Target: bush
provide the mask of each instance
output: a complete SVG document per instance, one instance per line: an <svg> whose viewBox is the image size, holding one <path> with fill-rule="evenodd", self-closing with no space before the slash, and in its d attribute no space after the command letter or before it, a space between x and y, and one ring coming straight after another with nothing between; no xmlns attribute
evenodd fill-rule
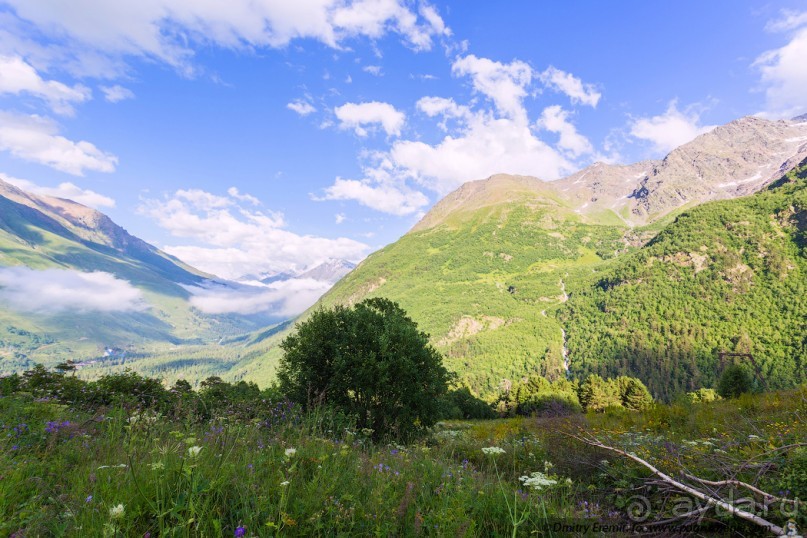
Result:
<svg viewBox="0 0 807 538"><path fill-rule="evenodd" d="M742 394L751 392L753 388L753 377L748 368L741 365L734 364L725 368L719 380L717 390L718 394L723 398L736 398Z"/></svg>
<svg viewBox="0 0 807 538"><path fill-rule="evenodd" d="M424 433L439 417L441 397L446 393L448 374L442 364L442 356L428 343L428 338L397 304L382 298L371 298L350 308L338 306L333 309L314 312L309 319L299 324L296 332L285 339L280 346L284 352L277 372L281 391L292 400L307 407L327 405L354 417L358 428L372 430L372 438L377 441L385 437L407 441Z"/></svg>

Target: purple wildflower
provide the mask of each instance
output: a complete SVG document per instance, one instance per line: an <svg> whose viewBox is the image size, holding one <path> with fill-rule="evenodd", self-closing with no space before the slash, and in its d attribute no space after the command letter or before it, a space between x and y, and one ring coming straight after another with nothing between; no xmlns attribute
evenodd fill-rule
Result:
<svg viewBox="0 0 807 538"><path fill-rule="evenodd" d="M246 527L242 526L238 526L235 530L233 535L237 538L244 537L246 534Z"/></svg>

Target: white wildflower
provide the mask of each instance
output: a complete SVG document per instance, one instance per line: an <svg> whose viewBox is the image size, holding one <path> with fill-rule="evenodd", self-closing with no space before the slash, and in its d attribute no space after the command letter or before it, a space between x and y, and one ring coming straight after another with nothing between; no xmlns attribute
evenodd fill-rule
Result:
<svg viewBox="0 0 807 538"><path fill-rule="evenodd" d="M505 450L499 447L482 447L482 452L488 455L493 455L504 454Z"/></svg>
<svg viewBox="0 0 807 538"><path fill-rule="evenodd" d="M297 450L294 448L289 448L285 449L285 456L288 458L290 458L296 454Z"/></svg>
<svg viewBox="0 0 807 538"><path fill-rule="evenodd" d="M188 455L192 458L196 458L199 454L203 447L199 446L192 446L188 448Z"/></svg>
<svg viewBox="0 0 807 538"><path fill-rule="evenodd" d="M288 481L284 481L280 483L280 486L284 487L289 485L291 483Z"/></svg>
<svg viewBox="0 0 807 538"><path fill-rule="evenodd" d="M124 516L125 508L123 504L118 504L118 505L111 507L109 511L110 517L113 519L119 519Z"/></svg>
<svg viewBox="0 0 807 538"><path fill-rule="evenodd" d="M534 472L529 476L523 476L518 479L523 483L525 487L529 487L535 490L540 490L546 487L557 484L557 481L540 472Z"/></svg>

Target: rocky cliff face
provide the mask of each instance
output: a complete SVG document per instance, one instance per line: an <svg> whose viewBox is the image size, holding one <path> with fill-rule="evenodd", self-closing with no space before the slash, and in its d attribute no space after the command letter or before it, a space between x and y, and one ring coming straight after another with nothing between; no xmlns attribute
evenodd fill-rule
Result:
<svg viewBox="0 0 807 538"><path fill-rule="evenodd" d="M785 173L807 157L807 123L795 121L781 121L773 122L757 118L747 117L716 128L671 152L641 180L637 188L630 196L630 209L632 221L645 222L679 207L715 199L733 198L753 193Z"/></svg>

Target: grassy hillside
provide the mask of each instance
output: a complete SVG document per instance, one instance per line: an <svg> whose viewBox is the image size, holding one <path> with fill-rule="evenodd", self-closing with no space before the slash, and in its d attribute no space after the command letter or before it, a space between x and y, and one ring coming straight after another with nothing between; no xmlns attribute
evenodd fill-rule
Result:
<svg viewBox="0 0 807 538"><path fill-rule="evenodd" d="M717 361L719 351L751 353L759 367L759 383L770 388L790 387L807 379L807 185L807 166L803 165L770 189L745 198L706 204L684 212L644 248L572 283L571 297L558 316L567 329L572 373L611 375L628 372L643 379L654 393L662 396L713 384L722 366Z"/></svg>
<svg viewBox="0 0 807 538"><path fill-rule="evenodd" d="M145 352L151 353L166 346L215 343L224 338L244 333L261 326L267 320L240 316L215 316L205 315L191 308L188 302L189 293L181 284L200 283L206 276L126 233L103 215L92 213L100 222L97 228L84 228L63 218L55 210L42 210L0 196L0 267L25 266L35 269L65 269L108 272L142 290L150 308L142 312L98 313L66 312L48 315L16 311L4 304L0 310L0 373L18 371L38 362L51 365L69 359L79 360L94 359L99 361L86 365L87 372L95 369L103 371L111 361L102 361L104 347L119 348L132 358ZM82 211L91 210L73 203Z"/></svg>
<svg viewBox="0 0 807 538"><path fill-rule="evenodd" d="M497 392L503 379L516 380L532 371L551 377L563 376L562 329L553 312L563 303L565 282L570 275L601 263L619 251L630 248L625 242L626 227L595 224L540 192L507 189L512 185L497 183L480 195L489 203L464 204L456 211L431 217L433 227L419 226L396 242L373 254L336 285L314 308L353 303L367 297L383 296L398 302L431 338L437 348L445 354L447 367L460 374L462 382L481 393L491 395ZM239 366L239 374L264 383L271 378L278 353L276 346L282 333L253 347L263 351Z"/></svg>
<svg viewBox="0 0 807 538"><path fill-rule="evenodd" d="M446 366L459 374L461 382L487 398L532 372L552 378L564 376L564 333L567 337L569 376L633 374L646 382L656 396L668 397L678 392L712 385L720 371L717 352L750 349L758 360L760 384L769 388L789 387L804 380L807 282L805 260L805 186L803 165L772 189L748 197L696 206L642 228L626 228L605 217L599 221L579 214L542 193L507 184L492 184L476 198L455 196L411 232L370 257L332 289L315 308L355 302L367 297L383 296L400 303L446 356ZM279 333L253 346L232 372L234 376L270 382L278 356Z"/></svg>

